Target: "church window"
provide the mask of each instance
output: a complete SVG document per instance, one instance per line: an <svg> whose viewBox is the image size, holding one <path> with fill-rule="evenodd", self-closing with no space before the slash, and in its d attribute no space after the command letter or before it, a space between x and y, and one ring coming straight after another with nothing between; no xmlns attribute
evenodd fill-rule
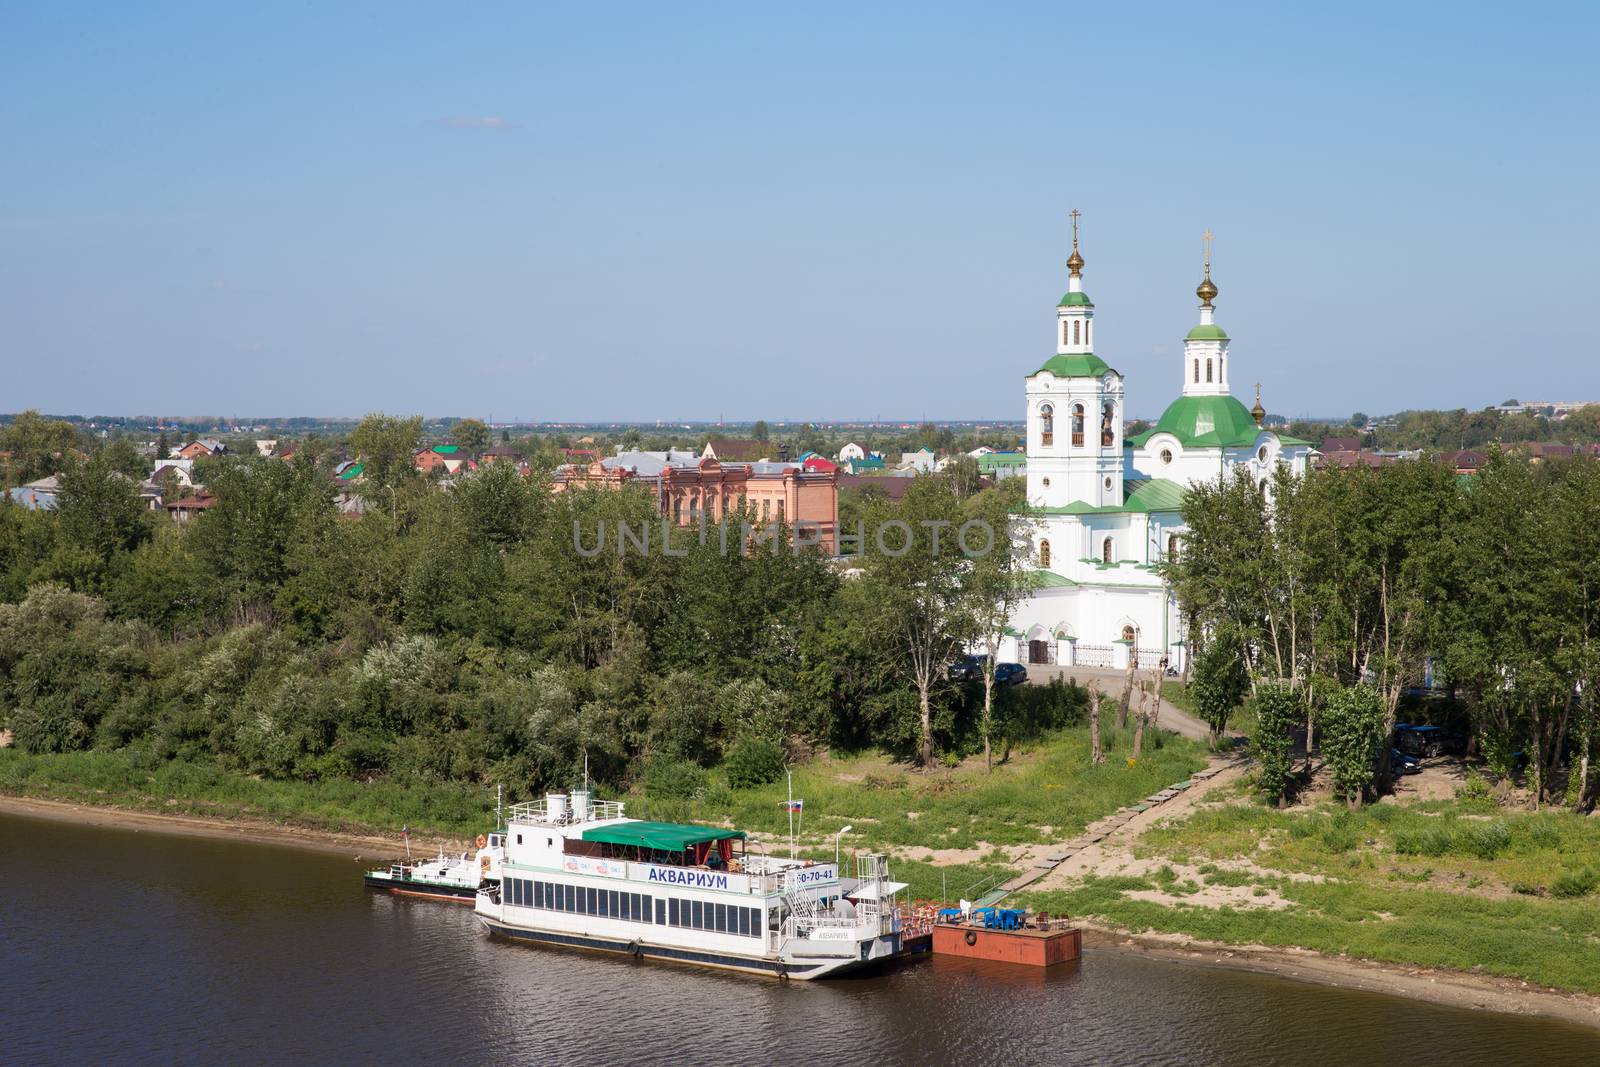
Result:
<svg viewBox="0 0 1600 1067"><path fill-rule="evenodd" d="M1160 454L1160 459L1163 465L1170 465L1173 460L1173 455L1170 449L1163 449Z"/></svg>
<svg viewBox="0 0 1600 1067"><path fill-rule="evenodd" d="M1092 320L1085 320L1084 327L1084 342L1087 346L1092 344Z"/></svg>
<svg viewBox="0 0 1600 1067"><path fill-rule="evenodd" d="M1102 419L1102 429L1101 438L1102 446L1110 446L1114 444L1115 436L1115 409L1112 403L1108 402L1103 406Z"/></svg>
<svg viewBox="0 0 1600 1067"><path fill-rule="evenodd" d="M1078 344L1080 341L1080 330L1081 326L1079 321L1075 320L1074 319L1072 328L1073 338L1073 344Z"/></svg>
<svg viewBox="0 0 1600 1067"><path fill-rule="evenodd" d="M1213 365L1212 360L1208 358L1206 361L1206 375L1205 379L1207 383L1211 383L1213 380Z"/></svg>
<svg viewBox="0 0 1600 1067"><path fill-rule="evenodd" d="M1135 642L1138 633L1132 624L1125 624L1122 629L1121 637L1123 641L1130 642Z"/></svg>
<svg viewBox="0 0 1600 1067"><path fill-rule="evenodd" d="M1167 545L1167 558L1169 562L1176 562L1178 557L1179 539L1177 534L1172 534L1168 536Z"/></svg>
<svg viewBox="0 0 1600 1067"><path fill-rule="evenodd" d="M1053 445L1053 405L1046 403L1040 409L1041 441L1042 445L1047 447Z"/></svg>
<svg viewBox="0 0 1600 1067"><path fill-rule="evenodd" d="M1198 384L1199 381L1199 361L1197 357L1193 362L1193 381Z"/></svg>
<svg viewBox="0 0 1600 1067"><path fill-rule="evenodd" d="M1113 541L1112 537L1108 536L1103 540L1102 549L1102 564L1109 564L1113 562Z"/></svg>
<svg viewBox="0 0 1600 1067"><path fill-rule="evenodd" d="M1039 547L1039 560L1041 568L1049 568L1051 559L1051 550L1049 540L1041 540Z"/></svg>
<svg viewBox="0 0 1600 1067"><path fill-rule="evenodd" d="M1084 442L1084 433L1085 413L1083 404L1075 404L1072 409L1072 446L1082 446Z"/></svg>
<svg viewBox="0 0 1600 1067"><path fill-rule="evenodd" d="M1225 357L1219 355L1218 360L1218 378L1219 382L1224 380L1225 376L1223 370Z"/></svg>
<svg viewBox="0 0 1600 1067"><path fill-rule="evenodd" d="M1266 445L1262 445L1258 450L1257 456L1259 462L1264 463L1267 461L1268 455L1268 450Z"/></svg>
<svg viewBox="0 0 1600 1067"><path fill-rule="evenodd" d="M1051 484L1049 479L1050 478L1046 477L1041 480L1042 488L1049 488L1050 484Z"/></svg>
<svg viewBox="0 0 1600 1067"><path fill-rule="evenodd" d="M1070 332L1070 328L1068 322L1063 318L1062 325L1062 345L1065 346L1069 344Z"/></svg>

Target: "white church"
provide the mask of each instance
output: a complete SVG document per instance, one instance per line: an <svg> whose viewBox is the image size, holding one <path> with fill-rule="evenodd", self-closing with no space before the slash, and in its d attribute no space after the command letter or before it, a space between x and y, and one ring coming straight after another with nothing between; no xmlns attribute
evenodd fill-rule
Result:
<svg viewBox="0 0 1600 1067"><path fill-rule="evenodd" d="M1133 656L1142 667L1155 667L1164 657L1180 668L1187 650L1176 598L1156 571L1163 556L1180 551L1186 529L1180 513L1188 486L1217 480L1243 467L1263 489L1276 464L1304 474L1311 443L1263 429L1259 393L1251 411L1230 393L1229 337L1215 321L1213 303L1218 291L1210 277L1209 233L1197 324L1184 339L1181 395L1168 406L1152 429L1125 440L1122 433L1125 396L1124 377L1094 353L1094 305L1082 287L1083 257L1079 254L1075 211L1068 291L1057 306L1056 354L1027 378L1027 497L1037 518L1031 530L1040 586L1011 618L1015 657L1020 662L1124 668Z"/></svg>

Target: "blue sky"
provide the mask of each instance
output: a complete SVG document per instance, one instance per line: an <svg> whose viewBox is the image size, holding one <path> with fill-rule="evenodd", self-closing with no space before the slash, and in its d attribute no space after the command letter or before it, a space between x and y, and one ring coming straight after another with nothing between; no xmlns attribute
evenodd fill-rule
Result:
<svg viewBox="0 0 1600 1067"><path fill-rule="evenodd" d="M726 4L230 5L8 5L0 15L0 411L356 415L372 410L516 419L897 418L1020 417L1023 378L1053 352L1054 305L1065 287L1071 207L1084 211L1085 288L1096 300L1098 353L1128 375L1129 412L1154 416L1179 389L1181 337L1194 320L1202 229L1215 230L1219 320L1232 334L1236 393L1260 380L1268 409L1296 416L1600 396L1600 360L1595 359L1600 14L1593 5L789 5Z"/></svg>

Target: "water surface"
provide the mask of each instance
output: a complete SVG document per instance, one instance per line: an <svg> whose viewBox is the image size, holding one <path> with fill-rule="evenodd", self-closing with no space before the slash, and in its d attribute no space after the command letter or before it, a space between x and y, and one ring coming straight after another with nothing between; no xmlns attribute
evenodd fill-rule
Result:
<svg viewBox="0 0 1600 1067"><path fill-rule="evenodd" d="M937 958L872 977L790 983L493 940L482 934L468 907L376 895L361 887L360 865L349 857L288 847L92 827L0 814L0 1064L373 1063L671 1064L1139 1064L1338 1067L1398 1065L1600 1064L1600 1034L1563 1023L1462 1010L1236 972L1090 950L1080 964L1045 972Z"/></svg>

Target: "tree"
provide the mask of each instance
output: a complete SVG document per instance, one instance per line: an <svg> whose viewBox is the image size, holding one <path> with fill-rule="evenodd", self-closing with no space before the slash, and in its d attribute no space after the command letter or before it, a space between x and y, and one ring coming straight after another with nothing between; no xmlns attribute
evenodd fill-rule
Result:
<svg viewBox="0 0 1600 1067"><path fill-rule="evenodd" d="M1031 532L1033 522L1013 493L995 490L970 501L965 513L986 532L990 550L972 557L962 578L962 590L977 638L986 653L982 674L984 688L980 727L983 739L986 770L993 771L992 736L994 729L994 673L1000 647L1013 614L1038 586L1039 578L1034 566ZM958 479L946 472L944 476L959 498ZM972 548L980 547L975 534ZM1020 506L1023 514L1013 513Z"/></svg>
<svg viewBox="0 0 1600 1067"><path fill-rule="evenodd" d="M300 545L319 541L321 528L334 521L331 491L317 470L309 465L252 456L224 458L213 463L205 478L218 501L195 521L190 537L191 547L241 606L268 605L292 574L291 556Z"/></svg>
<svg viewBox="0 0 1600 1067"><path fill-rule="evenodd" d="M1252 739L1252 750L1258 765L1257 785L1260 791L1269 798L1275 798L1280 809L1286 805L1293 764L1293 731L1302 718L1301 701L1293 689L1282 683L1269 683L1259 687L1254 698L1257 723Z"/></svg>
<svg viewBox="0 0 1600 1067"><path fill-rule="evenodd" d="M1344 798L1352 809L1360 807L1367 788L1375 777L1379 745L1383 738L1383 710L1377 690L1365 685L1338 689L1329 694L1320 717L1322 724L1322 750L1332 774L1335 795Z"/></svg>
<svg viewBox="0 0 1600 1067"><path fill-rule="evenodd" d="M754 424L752 430L752 438L757 441L762 442L768 441L769 437L769 427L765 420L757 420Z"/></svg>
<svg viewBox="0 0 1600 1067"><path fill-rule="evenodd" d="M155 457L158 461L170 458L170 442L166 431L163 430L159 433L156 445L156 453Z"/></svg>
<svg viewBox="0 0 1600 1067"><path fill-rule="evenodd" d="M391 492L413 472L413 458L421 442L422 417L402 418L375 413L365 417L350 436L350 444L365 466L363 476L368 482Z"/></svg>
<svg viewBox="0 0 1600 1067"><path fill-rule="evenodd" d="M1230 715L1243 699L1249 687L1249 677L1244 664L1242 644L1235 629L1225 626L1212 634L1196 658L1190 690L1198 715L1210 726L1213 743L1219 742L1226 728Z"/></svg>
<svg viewBox="0 0 1600 1067"><path fill-rule="evenodd" d="M489 446L491 432L484 422L474 417L456 421L451 428L451 435L456 444L468 452L471 457L475 458L483 453Z"/></svg>
<svg viewBox="0 0 1600 1067"><path fill-rule="evenodd" d="M30 409L17 415L10 424L0 429L0 452L9 454L6 462L8 483L23 484L57 472L80 447L81 439L73 424L64 421L44 418L37 410Z"/></svg>
<svg viewBox="0 0 1600 1067"><path fill-rule="evenodd" d="M64 539L69 543L92 554L105 566L118 554L131 551L151 537L150 512L142 505L134 480L112 466L113 458L102 451L87 462L70 462L61 475L57 514Z"/></svg>
<svg viewBox="0 0 1600 1067"><path fill-rule="evenodd" d="M938 478L916 479L898 505L875 502L868 508L867 545L860 583L871 607L874 633L890 654L897 671L916 689L920 727L918 749L923 768L931 769L934 760L933 693L948 665L974 632L967 599L962 594L962 579L968 565L957 542L962 513L948 482Z"/></svg>

